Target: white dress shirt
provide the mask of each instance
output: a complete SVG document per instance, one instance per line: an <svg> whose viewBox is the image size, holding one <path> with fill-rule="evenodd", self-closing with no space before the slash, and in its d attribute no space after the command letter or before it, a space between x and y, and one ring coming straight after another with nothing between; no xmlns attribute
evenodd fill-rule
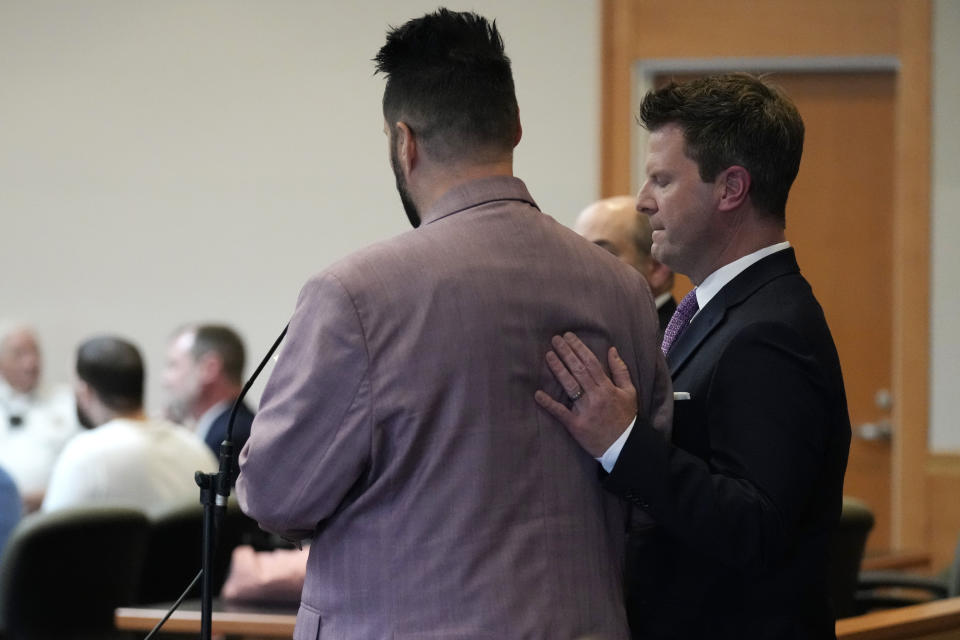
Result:
<svg viewBox="0 0 960 640"><path fill-rule="evenodd" d="M221 401L210 407L197 421L193 429L194 434L202 441L205 441L208 433L216 418L220 416L225 410L229 409L233 404L229 401Z"/></svg>

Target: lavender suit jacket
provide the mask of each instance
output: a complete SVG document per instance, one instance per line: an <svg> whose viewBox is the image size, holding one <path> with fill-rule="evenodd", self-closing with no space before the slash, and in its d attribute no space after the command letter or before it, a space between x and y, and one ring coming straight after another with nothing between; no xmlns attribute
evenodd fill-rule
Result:
<svg viewBox="0 0 960 640"><path fill-rule="evenodd" d="M664 430L671 419L669 376L657 345L658 321L648 289L641 275L540 212L520 179L499 176L471 182L449 191L424 215L422 227L358 252L311 279L303 290L241 459L237 492L243 509L269 531L313 539L295 639L520 638L562 640L593 633L611 640L628 638L622 592L623 505L600 488L597 463L532 398L537 387L564 396L543 361L552 334L573 329L599 354L615 344L630 368L645 414Z"/></svg>

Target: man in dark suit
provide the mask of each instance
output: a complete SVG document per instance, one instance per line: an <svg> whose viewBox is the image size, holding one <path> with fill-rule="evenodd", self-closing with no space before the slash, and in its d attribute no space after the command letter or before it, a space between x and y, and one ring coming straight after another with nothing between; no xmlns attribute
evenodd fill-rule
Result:
<svg viewBox="0 0 960 640"><path fill-rule="evenodd" d="M194 422L194 432L206 442L215 455L219 454L221 442L225 439L232 407L242 388L245 353L243 342L239 335L228 326L205 324L186 326L176 331L169 344L163 382L167 397L166 416L179 423ZM254 414L244 402L238 409L233 435L235 457L248 439Z"/></svg>
<svg viewBox="0 0 960 640"><path fill-rule="evenodd" d="M604 375L595 356L571 334L554 343L555 353L546 360L565 388L576 384L586 395L569 410L538 392L537 398L609 472L604 485L645 511L657 524L631 534L628 574L628 609L636 638L833 638L834 626L825 583L828 542L839 516L850 429L838 355L822 312L784 236L786 196L799 167L804 129L797 108L778 90L747 74L730 74L670 85L645 96L639 117L650 132L645 182L638 195L637 209L651 218L654 256L699 285L680 304L663 342L674 386L673 435L669 444L654 434L641 416L635 419L634 388Z"/></svg>
<svg viewBox="0 0 960 640"><path fill-rule="evenodd" d="M574 230L582 236L607 250L622 261L636 269L642 274L650 287L656 305L660 327L660 340L677 306L672 293L674 277L671 269L651 256L652 230L647 216L637 211L635 197L624 195L604 199L593 203L582 211L575 222Z"/></svg>

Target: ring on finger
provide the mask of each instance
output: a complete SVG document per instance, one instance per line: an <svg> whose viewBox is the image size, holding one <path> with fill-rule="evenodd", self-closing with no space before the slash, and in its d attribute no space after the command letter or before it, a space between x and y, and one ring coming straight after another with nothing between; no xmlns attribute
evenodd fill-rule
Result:
<svg viewBox="0 0 960 640"><path fill-rule="evenodd" d="M576 401L581 398L584 394L584 389L581 387L575 394L571 395L568 394L571 401L575 402Z"/></svg>

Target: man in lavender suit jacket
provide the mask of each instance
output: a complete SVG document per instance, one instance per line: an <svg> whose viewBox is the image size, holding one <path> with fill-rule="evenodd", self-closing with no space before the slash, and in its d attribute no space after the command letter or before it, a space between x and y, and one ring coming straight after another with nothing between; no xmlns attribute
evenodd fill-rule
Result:
<svg viewBox="0 0 960 640"><path fill-rule="evenodd" d="M623 504L600 489L597 464L531 396L540 386L569 406L581 400L578 389L556 384L542 356L558 327L573 327L591 348L620 351L608 364L613 376L645 390L640 399L645 417L663 429L670 423L668 374L656 341L659 322L643 276L540 212L523 183L512 174L512 151L521 134L510 64L495 26L477 15L439 10L391 31L375 62L387 79L384 100L385 130L401 200L415 229L359 252L327 268L304 286L246 447L242 450L237 488L241 506L267 530L312 541L295 639L482 638L574 639L587 635L617 640L628 638L622 589Z"/></svg>

